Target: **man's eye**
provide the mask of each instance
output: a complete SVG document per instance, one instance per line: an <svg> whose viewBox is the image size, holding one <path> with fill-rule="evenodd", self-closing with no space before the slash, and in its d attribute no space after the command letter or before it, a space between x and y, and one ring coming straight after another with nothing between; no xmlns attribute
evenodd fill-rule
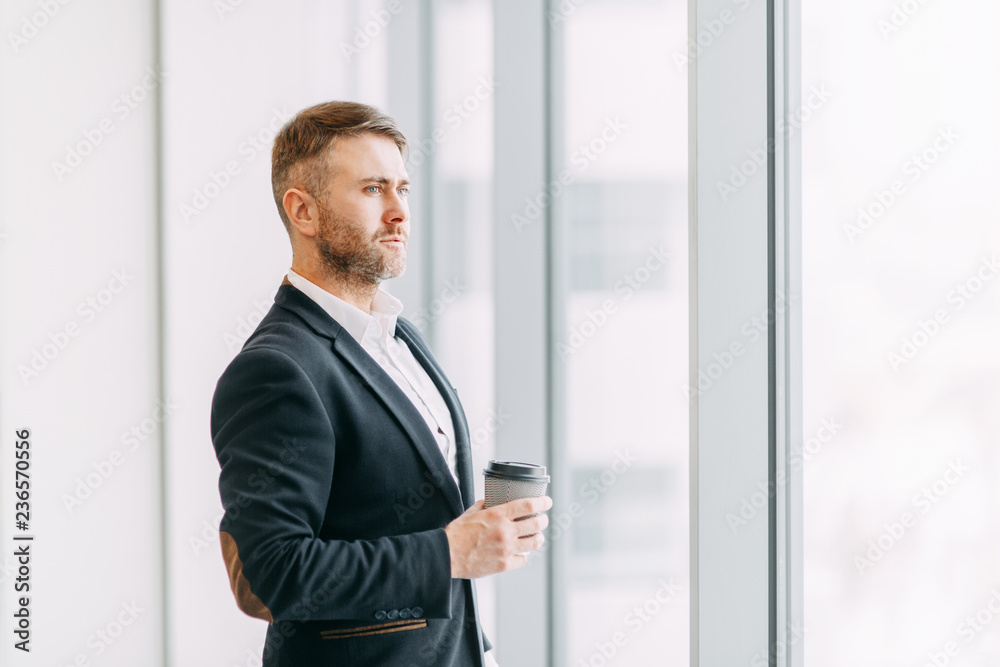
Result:
<svg viewBox="0 0 1000 667"><path fill-rule="evenodd" d="M375 185L371 186L369 186L365 189L374 193L374 192L378 192L380 188L379 186Z"/></svg>
<svg viewBox="0 0 1000 667"><path fill-rule="evenodd" d="M397 191L400 195L406 197L409 193L409 188L403 187L404 188L399 188Z"/></svg>

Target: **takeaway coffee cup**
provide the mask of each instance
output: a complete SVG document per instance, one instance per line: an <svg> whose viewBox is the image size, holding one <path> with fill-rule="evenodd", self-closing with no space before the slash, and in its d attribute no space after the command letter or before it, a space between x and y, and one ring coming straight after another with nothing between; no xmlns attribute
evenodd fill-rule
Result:
<svg viewBox="0 0 1000 667"><path fill-rule="evenodd" d="M488 508L517 499L544 496L550 479L544 466L527 463L490 460L484 470L485 482L485 496L484 507ZM525 519L535 515L523 516L516 520Z"/></svg>

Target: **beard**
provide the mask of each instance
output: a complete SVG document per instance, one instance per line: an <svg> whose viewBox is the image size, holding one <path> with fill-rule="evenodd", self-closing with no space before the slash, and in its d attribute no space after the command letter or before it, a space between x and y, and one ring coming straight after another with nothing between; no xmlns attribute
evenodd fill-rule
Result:
<svg viewBox="0 0 1000 667"><path fill-rule="evenodd" d="M331 277L355 287L361 288L375 286L386 280L399 277L405 270L407 234L401 229L388 232L381 230L368 238L362 225L348 218L336 214L322 202L317 200L319 211L319 222L316 243L324 269ZM400 235L403 240L402 253L384 251L379 239Z"/></svg>

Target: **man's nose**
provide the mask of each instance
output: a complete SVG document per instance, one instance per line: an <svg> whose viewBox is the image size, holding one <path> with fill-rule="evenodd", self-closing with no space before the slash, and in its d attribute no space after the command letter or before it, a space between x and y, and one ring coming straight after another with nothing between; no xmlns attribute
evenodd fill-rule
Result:
<svg viewBox="0 0 1000 667"><path fill-rule="evenodd" d="M408 221L409 215L407 202L397 194L394 194L385 200L387 203L383 218L385 222L398 224Z"/></svg>

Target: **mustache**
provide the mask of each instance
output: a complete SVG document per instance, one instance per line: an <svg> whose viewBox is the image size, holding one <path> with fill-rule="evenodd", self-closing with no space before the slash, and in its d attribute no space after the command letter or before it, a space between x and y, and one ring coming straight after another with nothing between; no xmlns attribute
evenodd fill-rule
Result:
<svg viewBox="0 0 1000 667"><path fill-rule="evenodd" d="M402 239L404 243L408 243L408 235L405 231L400 230L396 232L383 234L375 236L375 240L380 241L386 239L394 238L398 238Z"/></svg>

